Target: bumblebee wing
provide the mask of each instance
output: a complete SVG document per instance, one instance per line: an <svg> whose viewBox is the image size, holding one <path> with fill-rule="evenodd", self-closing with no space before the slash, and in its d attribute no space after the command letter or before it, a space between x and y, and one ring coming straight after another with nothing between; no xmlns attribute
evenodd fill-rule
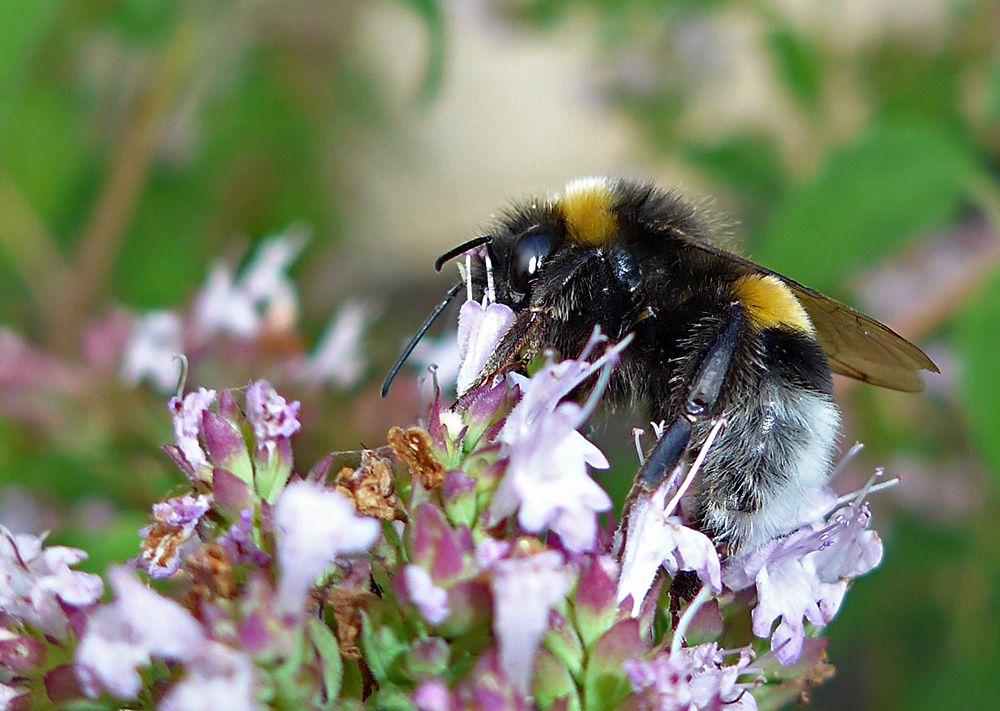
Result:
<svg viewBox="0 0 1000 711"><path fill-rule="evenodd" d="M830 360L831 369L837 373L879 386L907 392L917 392L925 388L918 371L939 372L938 368L923 351L884 325L843 304L790 280L783 278L808 313L816 329L817 338Z"/></svg>
<svg viewBox="0 0 1000 711"><path fill-rule="evenodd" d="M782 275L720 248L672 230L671 234L697 249L740 265L749 271L774 276L786 284L800 301L814 324L818 341L829 358L832 371L878 386L909 392L921 391L924 386L918 371L940 372L932 360L916 346L886 326L845 305Z"/></svg>

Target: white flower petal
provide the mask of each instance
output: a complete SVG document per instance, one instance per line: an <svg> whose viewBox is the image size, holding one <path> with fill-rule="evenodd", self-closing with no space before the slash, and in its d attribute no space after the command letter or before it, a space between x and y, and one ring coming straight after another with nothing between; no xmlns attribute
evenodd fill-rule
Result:
<svg viewBox="0 0 1000 711"><path fill-rule="evenodd" d="M343 494L310 482L300 481L288 485L276 503L274 514L278 529L277 550L280 574L278 589L278 598L284 612L299 613L311 587L333 562L336 557L365 551L375 543L381 531L378 520L358 516L354 505Z"/></svg>
<svg viewBox="0 0 1000 711"><path fill-rule="evenodd" d="M554 551L547 551L522 558L500 560L494 565L491 581L494 609L493 629L498 641L500 665L515 689L522 694L527 694L539 645L548 627L549 613L554 606L565 598L571 583L570 577L563 568L561 555Z"/></svg>

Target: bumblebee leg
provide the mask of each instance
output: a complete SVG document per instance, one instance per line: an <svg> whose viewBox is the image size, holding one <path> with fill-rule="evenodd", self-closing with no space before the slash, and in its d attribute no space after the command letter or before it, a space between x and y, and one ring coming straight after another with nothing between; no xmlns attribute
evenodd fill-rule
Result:
<svg viewBox="0 0 1000 711"><path fill-rule="evenodd" d="M674 421L659 440L641 468L636 478L636 486L649 491L657 489L680 462L690 442L694 424L715 414L720 395L737 343L739 331L743 323L742 309L737 304L731 312L728 322L715 344L709 349L690 388L683 410L683 414Z"/></svg>
<svg viewBox="0 0 1000 711"><path fill-rule="evenodd" d="M667 473L673 471L681 460L690 442L692 431L692 422L686 417L682 416L675 420L660 438L652 451L645 460L636 478L634 486L647 491L654 491L662 484L666 477Z"/></svg>

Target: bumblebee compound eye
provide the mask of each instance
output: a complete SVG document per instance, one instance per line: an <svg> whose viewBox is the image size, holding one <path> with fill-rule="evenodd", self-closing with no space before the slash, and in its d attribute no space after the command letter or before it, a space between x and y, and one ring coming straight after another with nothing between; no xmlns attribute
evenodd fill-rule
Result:
<svg viewBox="0 0 1000 711"><path fill-rule="evenodd" d="M555 248L555 241L551 234L544 232L532 232L523 235L518 239L512 251L510 269L510 283L512 294L518 301L523 301L530 290L530 283L537 275Z"/></svg>

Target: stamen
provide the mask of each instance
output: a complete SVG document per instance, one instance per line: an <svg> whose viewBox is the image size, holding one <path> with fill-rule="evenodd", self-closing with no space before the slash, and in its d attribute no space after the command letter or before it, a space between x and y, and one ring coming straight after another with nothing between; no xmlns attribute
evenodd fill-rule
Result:
<svg viewBox="0 0 1000 711"><path fill-rule="evenodd" d="M438 373L439 367L436 363L432 363L427 367L431 374L433 386L435 392L439 391L440 387L439 386Z"/></svg>
<svg viewBox="0 0 1000 711"><path fill-rule="evenodd" d="M594 327L594 329L591 335L577 359L578 360L586 360L597 346L601 343L605 342L609 339L601 332L600 325ZM631 332L626 338L630 341L632 337Z"/></svg>
<svg viewBox="0 0 1000 711"><path fill-rule="evenodd" d="M492 266L488 251L484 251L483 256L485 264L487 283L484 306L496 302Z"/></svg>
<svg viewBox="0 0 1000 711"><path fill-rule="evenodd" d="M456 263L456 264L460 272L460 278L465 283L467 294L467 301L473 300L473 287L471 273L471 254L466 254L464 268L462 262Z"/></svg>
<svg viewBox="0 0 1000 711"><path fill-rule="evenodd" d="M763 666L778 654L782 649L792 641L791 639L787 639L777 647L772 649L768 652L757 659L753 661L753 666L762 672Z"/></svg>
<svg viewBox="0 0 1000 711"><path fill-rule="evenodd" d="M641 446L640 439L646 432L641 428L632 428L632 434L640 466L644 465L645 459L643 451Z"/></svg>
<svg viewBox="0 0 1000 711"><path fill-rule="evenodd" d="M832 482L843 472L846 467L865 446L860 442L855 442L852 446L843 456L834 468L829 476L828 480Z"/></svg>
<svg viewBox="0 0 1000 711"><path fill-rule="evenodd" d="M711 598L710 589L706 586L702 586L694 599L692 599L679 620L672 639L670 651L671 655L676 654L680 651L684 640L684 636L699 609Z"/></svg>
<svg viewBox="0 0 1000 711"><path fill-rule="evenodd" d="M674 510L679 504L682 497L690 487L694 480L716 437L726 423L724 418L720 418L715 423L708 435L705 442L694 461L686 477L666 508L664 510L664 518L668 517L672 515Z"/></svg>
<svg viewBox="0 0 1000 711"><path fill-rule="evenodd" d="M184 399L183 398L189 367L188 360L184 354L172 354L172 360L179 361L181 368L175 393L178 400Z"/></svg>
<svg viewBox="0 0 1000 711"><path fill-rule="evenodd" d="M869 495L893 488L902 482L903 476L897 476L876 485L875 482L884 475L884 469L879 467L862 488L839 497L827 515L834 512L838 508L846 504L851 504L852 507L857 508Z"/></svg>
<svg viewBox="0 0 1000 711"><path fill-rule="evenodd" d="M606 349L605 353L588 368L583 378L589 377L598 367L603 371L583 406L578 426L587 420L593 413L610 380L611 374L620 353L631 343L634 334L630 333L611 348ZM595 327L595 335L590 339L596 343L597 337L606 338L599 334L599 327ZM588 347L584 347L584 351L588 352ZM581 354L580 359L584 359L584 354Z"/></svg>

